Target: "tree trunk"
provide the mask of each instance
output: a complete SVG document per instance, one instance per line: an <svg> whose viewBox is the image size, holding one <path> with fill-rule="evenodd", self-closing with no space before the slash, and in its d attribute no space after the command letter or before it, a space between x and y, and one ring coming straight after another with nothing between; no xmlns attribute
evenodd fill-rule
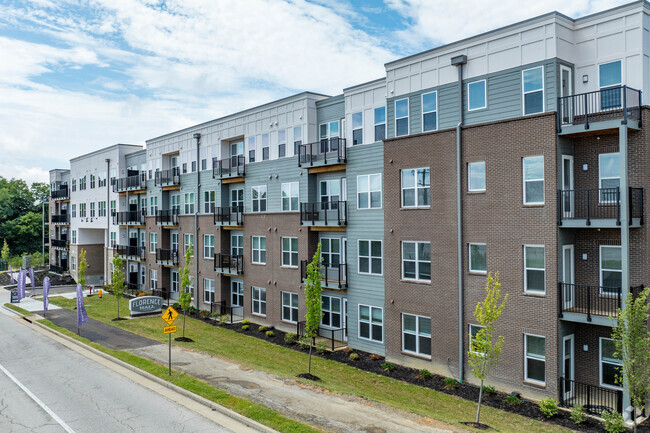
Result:
<svg viewBox="0 0 650 433"><path fill-rule="evenodd" d="M632 412L633 428L633 432L636 433L637 433L637 429L636 414L636 409L633 405L632 407Z"/></svg>
<svg viewBox="0 0 650 433"><path fill-rule="evenodd" d="M119 309L119 305L120 301L119 303L120 299L118 297L117 299L117 316L118 320L120 316Z"/></svg>
<svg viewBox="0 0 650 433"><path fill-rule="evenodd" d="M184 311L183 314L183 333L182 337L185 338L185 317L186 315Z"/></svg>
<svg viewBox="0 0 650 433"><path fill-rule="evenodd" d="M483 380L481 380L480 387L478 402L477 408L476 419L476 424L479 424L480 414L482 398L483 388Z"/></svg>
<svg viewBox="0 0 650 433"><path fill-rule="evenodd" d="M312 351L314 339L314 337L312 337L312 341L310 345L309 352L308 372L309 375L311 371L311 363Z"/></svg>

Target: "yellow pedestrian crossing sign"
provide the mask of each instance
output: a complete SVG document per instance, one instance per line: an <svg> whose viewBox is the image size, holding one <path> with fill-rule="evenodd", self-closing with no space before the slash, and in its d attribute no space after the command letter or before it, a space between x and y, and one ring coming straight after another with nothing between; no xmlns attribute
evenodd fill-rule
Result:
<svg viewBox="0 0 650 433"><path fill-rule="evenodd" d="M165 311L162 316L162 318L168 325L172 325L174 321L175 321L179 314L172 306L169 306Z"/></svg>

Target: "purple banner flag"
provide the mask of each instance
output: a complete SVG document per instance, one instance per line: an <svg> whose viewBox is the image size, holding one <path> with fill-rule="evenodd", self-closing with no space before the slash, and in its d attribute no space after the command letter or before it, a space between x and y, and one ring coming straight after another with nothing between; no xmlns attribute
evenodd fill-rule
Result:
<svg viewBox="0 0 650 433"><path fill-rule="evenodd" d="M23 289L25 275L23 270L18 271L17 280L17 293L19 302L24 298L24 294Z"/></svg>
<svg viewBox="0 0 650 433"><path fill-rule="evenodd" d="M49 303L49 295L50 283L50 279L49 277L45 277L43 281L43 306L44 312L47 312Z"/></svg>
<svg viewBox="0 0 650 433"><path fill-rule="evenodd" d="M32 295L34 295L35 285L34 269L31 266L29 269L29 273L31 282L32 290Z"/></svg>
<svg viewBox="0 0 650 433"><path fill-rule="evenodd" d="M77 314L78 328L84 324L88 322L88 318L83 301L83 296L82 287L78 283L76 292L77 294Z"/></svg>

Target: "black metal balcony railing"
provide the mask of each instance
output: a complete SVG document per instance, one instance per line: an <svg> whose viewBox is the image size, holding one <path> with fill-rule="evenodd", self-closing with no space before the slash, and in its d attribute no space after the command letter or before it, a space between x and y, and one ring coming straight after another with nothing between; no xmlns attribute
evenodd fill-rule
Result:
<svg viewBox="0 0 650 433"><path fill-rule="evenodd" d="M65 199L69 198L69 192L68 187L67 185L63 185L58 188L60 189L52 190L51 193L51 198L55 200L58 200Z"/></svg>
<svg viewBox="0 0 650 433"><path fill-rule="evenodd" d="M215 272L221 272L234 275L238 275L243 274L243 255L232 255L228 254L214 253L214 268Z"/></svg>
<svg viewBox="0 0 650 433"><path fill-rule="evenodd" d="M616 224L620 225L621 208L620 207L620 190L617 186L616 188L606 188L587 190L558 190L558 225L562 225L562 220L586 220L586 225L590 225L592 219L611 219L616 220ZM628 194L629 221L631 225L633 218L639 218L643 225L643 188L630 188Z"/></svg>
<svg viewBox="0 0 650 433"><path fill-rule="evenodd" d="M161 210L157 211L156 216L156 224L161 225L168 225L177 226L179 223L179 209L173 209L169 210Z"/></svg>
<svg viewBox="0 0 650 433"><path fill-rule="evenodd" d="M156 261L162 264L170 265L174 266L178 266L179 262L178 250L167 249L163 249L159 248L156 251Z"/></svg>
<svg viewBox="0 0 650 433"><path fill-rule="evenodd" d="M131 190L141 190L146 189L146 174L147 173L143 172L139 174L117 179L113 183L113 192L125 192Z"/></svg>
<svg viewBox="0 0 650 433"><path fill-rule="evenodd" d="M67 239L52 239L51 242L51 246L54 247L62 248L66 248L68 247L68 243Z"/></svg>
<svg viewBox="0 0 650 433"><path fill-rule="evenodd" d="M134 297L140 292L139 287L137 283L130 282L126 282L125 294L129 296Z"/></svg>
<svg viewBox="0 0 650 433"><path fill-rule="evenodd" d="M333 352L334 350L348 346L347 345L346 339L347 335L347 328L330 329L322 327L318 327L318 335L317 340L322 339L328 340L326 342ZM300 338L305 336L306 321L299 321L296 326L296 335Z"/></svg>
<svg viewBox="0 0 650 433"><path fill-rule="evenodd" d="M217 314L221 316L227 315L229 318L229 323L236 323L241 321L244 319L243 306L230 306L224 301L220 302L210 302L210 311L211 315Z"/></svg>
<svg viewBox="0 0 650 433"><path fill-rule="evenodd" d="M322 279L321 280L326 287L331 288L336 288L340 289L348 287L347 278L347 264L343 263L334 264L322 263L321 270ZM307 277L307 270L308 260L301 260L301 280Z"/></svg>
<svg viewBox="0 0 650 433"><path fill-rule="evenodd" d="M143 209L139 211L127 211L117 212L113 214L113 224L118 225L144 225L146 221L146 211L147 210Z"/></svg>
<svg viewBox="0 0 650 433"><path fill-rule="evenodd" d="M580 405L584 406L585 411L591 414L600 415L605 411L622 413L623 407L623 391L579 382L562 377L559 378L560 398L559 406L569 408Z"/></svg>
<svg viewBox="0 0 650 433"><path fill-rule="evenodd" d="M218 225L237 226L241 226L243 223L243 206L227 206L225 207L215 207L214 214L214 223Z"/></svg>
<svg viewBox="0 0 650 433"><path fill-rule="evenodd" d="M152 295L161 297L164 300L169 300L169 290L166 288L159 288L155 289L152 289Z"/></svg>
<svg viewBox="0 0 650 433"><path fill-rule="evenodd" d="M159 171L155 171L154 186L171 186L180 185L180 170L177 166L173 168Z"/></svg>
<svg viewBox="0 0 650 433"><path fill-rule="evenodd" d="M593 316L608 317L617 318L619 310L622 304L622 291L620 287L611 287L584 285L564 283L560 282L558 299L559 305L560 317L563 317L562 312L583 314L587 314L587 321L591 321Z"/></svg>
<svg viewBox="0 0 650 433"><path fill-rule="evenodd" d="M567 96L558 98L558 109L557 126L558 132L562 132L562 126L569 125L584 125L584 129L589 129L590 123L603 121L620 119L626 124L628 119L641 121L642 91L625 86L618 86L586 93Z"/></svg>
<svg viewBox="0 0 650 433"><path fill-rule="evenodd" d="M117 245L116 249L116 253L120 256L131 259L136 260L144 261L146 258L146 248L143 246L118 245Z"/></svg>
<svg viewBox="0 0 650 433"><path fill-rule="evenodd" d="M317 222L326 225L340 226L347 225L347 201L327 201L329 202L307 203L300 203L300 220L301 224L309 224L316 225Z"/></svg>
<svg viewBox="0 0 650 433"><path fill-rule="evenodd" d="M338 137L332 137L327 139L323 139L317 142L299 145L298 150L298 165L300 168L304 164L313 165L322 161L323 165L336 164L343 164L347 162L346 139Z"/></svg>
<svg viewBox="0 0 650 433"><path fill-rule="evenodd" d="M62 274L67 271L67 268L65 268L61 266L54 265L50 265L49 268L50 272L57 274Z"/></svg>
<svg viewBox="0 0 650 433"><path fill-rule="evenodd" d="M213 178L236 177L245 176L245 159L244 155L236 155L229 158L219 160L213 159Z"/></svg>
<svg viewBox="0 0 650 433"><path fill-rule="evenodd" d="M70 218L69 214L52 214L51 217L51 222L54 224L69 224L70 220Z"/></svg>

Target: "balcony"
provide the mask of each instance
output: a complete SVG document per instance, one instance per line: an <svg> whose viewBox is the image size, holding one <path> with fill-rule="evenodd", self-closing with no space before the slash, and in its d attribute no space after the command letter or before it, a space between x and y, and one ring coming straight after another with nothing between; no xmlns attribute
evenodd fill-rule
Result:
<svg viewBox="0 0 650 433"><path fill-rule="evenodd" d="M165 249L157 248L156 251L156 261L158 264L170 266L178 266L179 262L178 251L174 249L175 250L169 249Z"/></svg>
<svg viewBox="0 0 650 433"><path fill-rule="evenodd" d="M236 155L229 158L218 160L213 160L213 178L225 179L230 178L234 179L239 178L243 178L245 175L245 159L244 155Z"/></svg>
<svg viewBox="0 0 650 433"><path fill-rule="evenodd" d="M156 224L163 226L178 226L179 222L179 209L173 209L171 210L163 210L157 211L156 216Z"/></svg>
<svg viewBox="0 0 650 433"><path fill-rule="evenodd" d="M312 143L300 145L298 149L298 167L308 166L308 168L315 167L328 167L346 164L347 160L346 143L346 139L337 137L325 139ZM344 170L344 165L339 168Z"/></svg>
<svg viewBox="0 0 650 433"><path fill-rule="evenodd" d="M52 190L50 195L53 200L64 200L69 199L69 192L68 185L60 185L58 189Z"/></svg>
<svg viewBox="0 0 650 433"><path fill-rule="evenodd" d="M211 315L218 314L221 316L228 316L228 320L227 323L236 323L241 322L244 318L243 306L235 306L227 305L226 300L221 302L210 302L210 311Z"/></svg>
<svg viewBox="0 0 650 433"><path fill-rule="evenodd" d="M322 263L321 270L322 279L321 280L323 288L338 290L344 290L348 287L347 278L347 264L343 263L335 264ZM303 279L307 277L307 270L308 260L301 260L301 278Z"/></svg>
<svg viewBox="0 0 650 433"><path fill-rule="evenodd" d="M51 217L51 223L55 225L69 225L70 223L70 218L69 214L52 214Z"/></svg>
<svg viewBox="0 0 650 433"><path fill-rule="evenodd" d="M113 184L113 192L124 193L124 192L139 191L146 190L146 174L147 173L143 172L138 174L122 178L117 179Z"/></svg>
<svg viewBox="0 0 650 433"><path fill-rule="evenodd" d="M591 130L600 130L617 129L621 123L626 124L636 129L640 128L641 118L642 92L638 90L624 86L618 86L591 92L558 98L557 130L559 134L566 135L581 133Z"/></svg>
<svg viewBox="0 0 650 433"><path fill-rule="evenodd" d="M567 228L583 228L587 227L598 228L614 228L621 225L620 192L618 188L606 188L587 190L558 190L558 225ZM643 188L629 188L628 197L629 221L630 227L637 228L643 225Z"/></svg>
<svg viewBox="0 0 650 433"><path fill-rule="evenodd" d="M154 186L164 187L175 187L169 189L173 189L180 185L180 170L177 166L173 168L155 172Z"/></svg>
<svg viewBox="0 0 650 433"><path fill-rule="evenodd" d="M565 320L583 322L586 317L586 321L605 326L612 326L613 322L609 318L617 318L618 314L618 310L622 304L622 292L620 287L613 287L597 286L562 283L559 283L559 295L558 299L560 314L559 316Z"/></svg>
<svg viewBox="0 0 650 433"><path fill-rule="evenodd" d="M152 296L158 296L162 298L164 300L169 300L169 290L166 288L155 288L157 289L152 289Z"/></svg>
<svg viewBox="0 0 650 433"><path fill-rule="evenodd" d="M49 272L57 274L62 274L66 272L67 272L67 268L65 268L61 266L54 265L50 265L49 268Z"/></svg>
<svg viewBox="0 0 650 433"><path fill-rule="evenodd" d="M243 275L243 255L233 255L217 253L214 256L214 271L218 273L230 275L235 275L239 276Z"/></svg>
<svg viewBox="0 0 650 433"><path fill-rule="evenodd" d="M139 226L145 225L146 217L146 212L144 209L139 211L127 211L117 212L113 214L113 224L116 225Z"/></svg>
<svg viewBox="0 0 650 433"><path fill-rule="evenodd" d="M117 255L123 258L131 260L141 261L145 261L146 257L146 251L145 247L141 246L117 245L116 250Z"/></svg>
<svg viewBox="0 0 650 433"><path fill-rule="evenodd" d="M334 329L319 327L318 330L318 337L316 337L316 344L321 343L325 343L328 348L333 352L336 350L347 347L347 328L340 328ZM297 322L296 329L296 333L299 338L305 336L306 321Z"/></svg>
<svg viewBox="0 0 650 433"><path fill-rule="evenodd" d="M125 295L131 296L132 297L136 297L139 292L140 292L138 283L127 282L126 285L125 291Z"/></svg>
<svg viewBox="0 0 650 433"><path fill-rule="evenodd" d="M214 224L221 226L228 226L239 227L243 225L243 206L227 206L225 207L215 207L214 214Z"/></svg>
<svg viewBox="0 0 650 433"><path fill-rule="evenodd" d="M300 203L300 221L301 225L309 225L317 227L345 227L347 224L347 201L326 201L328 202L306 203Z"/></svg>
<svg viewBox="0 0 650 433"><path fill-rule="evenodd" d="M50 242L51 247L55 248L56 249L62 249L67 250L68 248L68 243L67 239L64 237L60 239L51 239L51 244Z"/></svg>
<svg viewBox="0 0 650 433"><path fill-rule="evenodd" d="M571 408L578 405L582 405L587 413L599 416L605 411L616 411L622 414L623 408L623 391L579 382L561 377L559 379L560 396L559 407Z"/></svg>

